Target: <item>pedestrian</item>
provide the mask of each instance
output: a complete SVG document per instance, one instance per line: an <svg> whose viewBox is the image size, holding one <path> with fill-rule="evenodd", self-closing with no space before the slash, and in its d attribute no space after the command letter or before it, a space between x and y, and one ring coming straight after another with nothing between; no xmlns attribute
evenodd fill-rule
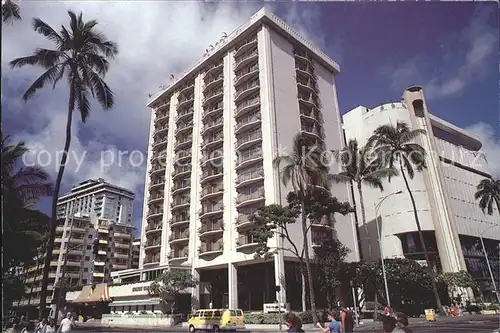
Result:
<svg viewBox="0 0 500 333"><path fill-rule="evenodd" d="M62 320L58 330L57 333L68 333L76 326L74 321L72 317L72 313L71 312L67 312L66 317L63 319Z"/></svg>
<svg viewBox="0 0 500 333"><path fill-rule="evenodd" d="M327 317L330 323L327 327L323 327L320 323L317 323L318 329L319 327L321 331L325 333L341 333L341 324L339 320L339 315L337 311L335 310L330 310Z"/></svg>
<svg viewBox="0 0 500 333"><path fill-rule="evenodd" d="M304 333L304 331L302 328L302 324L300 318L295 314L291 312L289 312L284 314L284 321L288 328L287 332L291 333L294 332L300 332Z"/></svg>
<svg viewBox="0 0 500 333"><path fill-rule="evenodd" d="M15 323L13 323L11 328L10 328L5 332L12 333L20 333L22 328L21 327L19 324Z"/></svg>
<svg viewBox="0 0 500 333"><path fill-rule="evenodd" d="M48 319L47 323L42 330L42 332L40 333L54 333L56 331L54 319L53 318L49 318L49 321Z"/></svg>
<svg viewBox="0 0 500 333"><path fill-rule="evenodd" d="M352 312L348 309L346 308L344 303L343 302L339 302L340 317L341 327L341 333L350 333L354 332L354 321Z"/></svg>
<svg viewBox="0 0 500 333"><path fill-rule="evenodd" d="M406 333L412 333L412 330L408 328L409 323L408 320L407 316L403 313L401 312L397 312L396 314L395 312L396 326L402 330Z"/></svg>
<svg viewBox="0 0 500 333"><path fill-rule="evenodd" d="M391 310L389 306L387 304L384 309L384 314L387 316L391 315Z"/></svg>
<svg viewBox="0 0 500 333"><path fill-rule="evenodd" d="M26 326L21 332L22 333L36 333L36 326L34 322L30 321L29 321Z"/></svg>
<svg viewBox="0 0 500 333"><path fill-rule="evenodd" d="M43 328L47 325L47 320L48 319L44 318L40 320L39 321L36 326L36 332L38 333L42 333Z"/></svg>

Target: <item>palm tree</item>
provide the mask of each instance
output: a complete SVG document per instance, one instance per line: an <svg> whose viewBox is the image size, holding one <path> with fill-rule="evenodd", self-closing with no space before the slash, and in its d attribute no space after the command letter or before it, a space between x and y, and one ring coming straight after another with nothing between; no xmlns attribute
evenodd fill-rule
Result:
<svg viewBox="0 0 500 333"><path fill-rule="evenodd" d="M378 158L370 159L369 153L372 147L369 145L359 148L357 140L352 139L348 142L347 146L340 150L336 150L332 151L336 160L341 163L344 171L330 176L336 183L355 183L359 194L359 203L361 211L362 222L367 236L369 235L366 219L366 215L363 196L362 183L374 188L378 188L381 192L384 190L382 182L384 178L398 175L397 169L390 167L385 167ZM368 252L370 260L372 260L372 251L370 239L368 237Z"/></svg>
<svg viewBox="0 0 500 333"><path fill-rule="evenodd" d="M497 209L500 215L500 180L494 180L490 178L484 178L477 186L477 191L474 196L476 200L479 200L479 205L483 212L487 211L488 215L493 215L493 205L496 204Z"/></svg>
<svg viewBox="0 0 500 333"><path fill-rule="evenodd" d="M65 145L56 180L52 201L50 232L45 260L40 297L40 318L45 310L46 293L49 268L53 250L57 216L57 200L66 163L71 140L71 132L73 112L77 108L84 124L91 110L90 95L106 110L112 108L114 104L114 95L103 79L109 68L109 62L118 52L117 46L114 42L108 41L104 35L95 28L99 24L95 19L84 23L82 14L76 15L73 11L68 11L70 18L69 29L62 25L59 34L49 25L37 17L33 21L33 29L55 44L55 49L37 48L32 55L16 59L10 62L12 68L29 65L42 67L45 71L27 90L23 96L25 101L31 98L38 90L48 84L53 87L64 77L68 79L69 91Z"/></svg>
<svg viewBox="0 0 500 333"><path fill-rule="evenodd" d="M285 164L281 171L281 180L286 187L290 182L294 190L301 198L302 203L301 224L304 241L304 261L305 261L312 313L314 324L318 321L316 311L316 307L311 266L309 254L309 248L307 234L308 230L307 221L307 213L305 205L305 200L309 192L317 186L328 187L330 177L328 167L322 163L322 150L301 133L299 133L294 138L292 147L292 151L290 155L278 156L273 161L274 166L279 169L280 165Z"/></svg>
<svg viewBox="0 0 500 333"><path fill-rule="evenodd" d="M16 20L21 20L20 11L19 5L12 0L5 0L1 7L2 7L2 19L3 23L11 23L11 24Z"/></svg>
<svg viewBox="0 0 500 333"><path fill-rule="evenodd" d="M425 135L426 131L422 129L410 129L407 123L398 121L395 127L392 124L379 126L374 132L373 136L369 140L369 144L373 144L376 151L389 168L393 168L395 164L399 164L400 171L403 178L412 204L414 217L429 273L432 279L432 287L435 299L438 309L444 313L440 298L437 290L435 274L429 256L423 235L417 211L415 200L408 181L407 176L413 180L416 171L421 173L426 167L426 150L420 145L413 141L422 135ZM388 177L389 182L392 177Z"/></svg>

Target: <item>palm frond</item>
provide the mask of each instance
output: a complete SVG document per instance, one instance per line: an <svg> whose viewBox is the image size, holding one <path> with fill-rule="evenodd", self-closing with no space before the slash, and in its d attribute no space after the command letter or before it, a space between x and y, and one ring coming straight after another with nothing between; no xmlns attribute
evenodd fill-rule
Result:
<svg viewBox="0 0 500 333"><path fill-rule="evenodd" d="M2 7L2 19L3 23L7 23L12 24L14 21L22 19L20 13L20 8L18 4L11 0L5 0L1 7Z"/></svg>
<svg viewBox="0 0 500 333"><path fill-rule="evenodd" d="M38 18L34 18L33 21L33 29L44 36L49 40L56 43L58 47L58 50L62 48L64 44L64 39L48 24L42 20Z"/></svg>
<svg viewBox="0 0 500 333"><path fill-rule="evenodd" d="M45 72L37 79L36 79L23 95L23 100L27 101L35 94L37 90L43 88L47 83L51 83L54 86L60 76L59 69L60 71L60 65L56 65Z"/></svg>

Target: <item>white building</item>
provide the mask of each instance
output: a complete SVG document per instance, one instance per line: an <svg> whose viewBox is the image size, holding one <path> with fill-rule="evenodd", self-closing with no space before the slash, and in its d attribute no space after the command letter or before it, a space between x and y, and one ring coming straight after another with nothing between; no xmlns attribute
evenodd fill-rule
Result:
<svg viewBox="0 0 500 333"><path fill-rule="evenodd" d="M324 144L326 149L337 149L344 145L334 76L339 73L339 66L324 53L300 36L274 14L262 8L245 24L216 44L207 54L163 91L155 96L149 104L152 109L142 231L143 248L141 252L140 268L144 273L143 279L153 278L161 268L171 266L192 267L193 273L201 279L202 285L195 293L202 305L209 302L203 283L212 284L213 305L247 309L262 309L263 304L279 300L300 304L300 294L293 292L287 299L287 290L300 290L300 277L293 255L280 249L272 262L254 260L255 243L248 232L253 226L246 217L264 205L286 202L286 195L290 189L284 187L272 163L275 157L290 152L293 138L300 131ZM338 238L351 249L350 260L358 259L354 216L337 216L336 227ZM347 185L336 185L332 192L342 201L348 201L350 193ZM315 225L312 234L312 243L324 234L332 235L331 230ZM292 233L293 238L299 240L301 234L298 223ZM282 247L277 237L270 242L271 248ZM282 293L276 294L275 285L281 286Z"/></svg>
<svg viewBox="0 0 500 333"><path fill-rule="evenodd" d="M132 215L133 203L135 196L134 192L109 183L100 178L94 180L92 179L85 181L73 187L69 193L65 194L58 199L58 217L64 217L72 213L86 213L84 214L96 213L98 217L110 220L119 224L132 225Z"/></svg>
<svg viewBox="0 0 500 333"><path fill-rule="evenodd" d="M389 103L370 109L360 106L346 113L343 117L346 140L357 138L359 145L364 145L375 129L384 124L394 124L398 121L404 121L414 129L424 129L426 134L417 140L428 152L428 167L424 172L416 173L414 179L409 181L415 200L421 225L426 235L426 242L432 256L437 260L443 271L451 272L467 270L480 281L484 291L492 290L490 277L484 256L479 243L479 236L483 235L493 269L498 279L499 263L500 217L496 207L492 216L483 213L474 197L477 185L482 179L490 177L486 157L480 152L481 142L471 134L431 114L425 101L423 90L417 86L405 90L402 102ZM370 232L371 244L378 244L376 238L375 207L385 196L400 191L404 192L393 196L382 203L379 211L384 258L404 257L420 260L424 259L418 236L411 203L402 177L394 177L390 183L384 182L385 191L362 186L367 220ZM355 201L360 200L356 192ZM359 228L362 234L364 228Z"/></svg>

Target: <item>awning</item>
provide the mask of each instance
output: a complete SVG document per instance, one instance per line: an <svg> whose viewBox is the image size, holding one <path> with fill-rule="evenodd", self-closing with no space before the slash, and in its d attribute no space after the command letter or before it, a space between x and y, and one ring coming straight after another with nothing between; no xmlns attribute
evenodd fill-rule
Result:
<svg viewBox="0 0 500 333"><path fill-rule="evenodd" d="M139 305L137 306L150 305L158 305L162 302L161 301L160 299L149 299L145 300L133 300L119 301L115 301L109 304L110 307L127 306L134 306Z"/></svg>
<svg viewBox="0 0 500 333"><path fill-rule="evenodd" d="M111 300L109 296L108 288L107 283L103 283L99 284L93 285L88 285L84 286L82 290L78 296L72 303L87 303L106 302Z"/></svg>

